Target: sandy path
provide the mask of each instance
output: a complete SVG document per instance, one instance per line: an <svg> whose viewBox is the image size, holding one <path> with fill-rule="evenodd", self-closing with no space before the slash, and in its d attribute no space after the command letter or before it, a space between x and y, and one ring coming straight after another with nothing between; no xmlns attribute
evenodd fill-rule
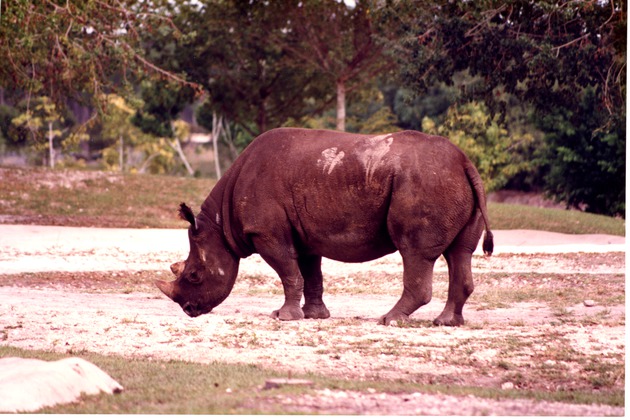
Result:
<svg viewBox="0 0 630 420"><path fill-rule="evenodd" d="M185 229L125 229L16 225L0 225L0 272L8 274L23 272L66 271L166 270L172 262L187 258L188 240ZM495 255L516 253L520 254L584 252L625 252L625 238L611 235L569 235L550 232L519 230L495 231ZM274 274L269 267L260 267L262 261L259 256L255 255L242 262L241 271L250 267L265 274ZM361 264L361 270L384 264L399 265L400 255L396 253L377 260ZM326 259L323 268L347 265L356 270L356 264L342 264ZM480 246L475 253L481 254Z"/></svg>
<svg viewBox="0 0 630 420"><path fill-rule="evenodd" d="M553 367L566 371L566 376L585 374L579 362L554 361L556 352L569 347L581 358L604 357L616 363L625 357L625 307L621 305L605 307L578 305L564 309L562 316L571 316L571 322L558 322L558 310L535 302L524 302L489 310L472 302L465 309L478 328L427 328L423 325L439 314L445 302L436 299L413 315L421 325L410 328L376 326L376 319L394 304L398 296L363 294L357 296L337 294L326 297L332 319L284 323L269 318L268 314L282 303L282 295L249 294L244 290L236 291L209 315L192 319L185 316L179 307L156 292L152 293L87 293L68 289L0 287L0 343L24 348L74 352L89 351L155 359L179 359L203 362L218 360L234 363L255 363L292 372L317 372L338 377L400 379L412 382L434 379L495 387L514 386L509 372L497 367L497 359L509 360L513 370L530 374ZM188 244L185 230L142 230L0 225L0 269L4 273L68 271L167 270L169 263L186 257ZM407 414L590 415L623 415L624 408L512 400L495 401L472 397L432 396L419 394L345 393L319 389L314 395L269 401L321 413ZM497 254L520 254L496 259L475 258L475 271L574 273L624 273L624 264L600 264L576 269L570 262L541 264L526 254L569 252L625 252L625 238L602 235L566 235L526 231L496 231L495 238ZM401 272L400 257L395 254L361 265L325 261L323 272L337 276L351 276L353 272L368 270L378 273ZM257 255L242 261L241 274L275 279L275 274ZM605 320L593 325L584 322L593 319ZM446 270L439 261L436 270ZM505 346L513 341L521 346Z"/></svg>

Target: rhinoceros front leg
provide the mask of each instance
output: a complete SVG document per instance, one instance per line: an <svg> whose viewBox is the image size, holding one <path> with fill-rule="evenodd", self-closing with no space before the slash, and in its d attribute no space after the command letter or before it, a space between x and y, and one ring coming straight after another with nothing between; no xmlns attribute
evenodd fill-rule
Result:
<svg viewBox="0 0 630 420"><path fill-rule="evenodd" d="M306 316L300 306L302 295L304 288L304 280L298 271L297 275L280 275L283 286L285 297L285 302L281 308L272 312L271 317L276 319L285 320L300 320Z"/></svg>
<svg viewBox="0 0 630 420"><path fill-rule="evenodd" d="M293 249L291 245L257 239L254 241L256 248L261 256L276 272L280 278L284 289L285 301L281 308L272 312L270 317L282 320L298 320L304 318L304 313L300 306L304 290L304 279L300 271L297 260L297 255L292 255L286 252L287 249Z"/></svg>
<svg viewBox="0 0 630 420"><path fill-rule="evenodd" d="M435 260L429 260L421 256L403 254L403 292L401 297L394 307L386 314L379 319L379 324L388 325L394 321L407 321L412 313L420 307L429 303L432 297L432 277Z"/></svg>
<svg viewBox="0 0 630 420"><path fill-rule="evenodd" d="M302 275L304 279L304 291L305 303L302 308L305 318L318 319L325 319L330 317L330 313L323 301L323 277L321 269L322 256L308 255L298 257L298 264Z"/></svg>

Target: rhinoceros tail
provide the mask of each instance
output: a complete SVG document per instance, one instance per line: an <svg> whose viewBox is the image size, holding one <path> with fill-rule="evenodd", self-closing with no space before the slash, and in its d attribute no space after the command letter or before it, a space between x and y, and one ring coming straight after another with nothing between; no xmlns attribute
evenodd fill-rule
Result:
<svg viewBox="0 0 630 420"><path fill-rule="evenodd" d="M484 237L483 246L483 250L485 255L490 256L492 255L494 247L493 238L493 234L491 231L487 230L486 229L486 233Z"/></svg>
<svg viewBox="0 0 630 420"><path fill-rule="evenodd" d="M481 212L485 227L486 232L484 238L482 246L485 255L489 256L492 255L494 249L493 234L490 229L489 219L487 214L486 195L481 178L477 170L471 162L467 160L465 168L465 171L476 197L477 205Z"/></svg>

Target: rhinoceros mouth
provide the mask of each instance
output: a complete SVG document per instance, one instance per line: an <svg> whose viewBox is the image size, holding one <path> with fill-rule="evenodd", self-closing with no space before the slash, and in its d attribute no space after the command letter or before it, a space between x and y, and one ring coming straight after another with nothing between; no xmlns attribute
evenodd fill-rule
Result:
<svg viewBox="0 0 630 420"><path fill-rule="evenodd" d="M188 316L193 317L197 317L204 314L209 313L212 309L211 307L209 308L204 307L198 304L196 304L189 302L187 302L181 306L183 310Z"/></svg>

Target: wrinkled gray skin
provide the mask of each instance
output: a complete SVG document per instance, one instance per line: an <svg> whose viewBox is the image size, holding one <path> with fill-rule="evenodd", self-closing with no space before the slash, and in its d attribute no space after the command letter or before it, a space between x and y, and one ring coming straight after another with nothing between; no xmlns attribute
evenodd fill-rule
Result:
<svg viewBox="0 0 630 420"><path fill-rule="evenodd" d="M486 254L491 254L493 245L487 218L485 192L478 172L463 153L446 139L412 131L381 135L363 135L328 131L284 128L272 130L261 135L245 150L210 193L197 216L182 202L179 215L189 221L190 253L186 261L173 264L171 268L178 278L173 282L156 282L159 288L193 317L209 312L228 296L236 280L240 259L257 252L278 274L283 284L285 300L281 308L271 315L284 321L308 318L327 318L331 315L323 301L322 257L345 262L362 262L378 258L398 250L403 258L403 293L396 305L378 321L383 324L406 319L417 309L431 301L433 267L437 258L443 254L448 264L449 276L448 298L444 310L433 322L438 325L458 326L464 323L462 308L474 288L471 270L471 258L485 226L487 232L483 247Z"/></svg>

